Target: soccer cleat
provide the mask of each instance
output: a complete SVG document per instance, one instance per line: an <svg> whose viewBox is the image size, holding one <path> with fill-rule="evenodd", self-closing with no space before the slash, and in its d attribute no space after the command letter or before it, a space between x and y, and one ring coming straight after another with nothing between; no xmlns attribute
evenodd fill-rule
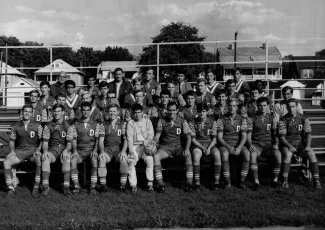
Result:
<svg viewBox="0 0 325 230"><path fill-rule="evenodd" d="M201 185L200 184L196 184L193 186L193 190L196 191L200 191L201 189Z"/></svg>
<svg viewBox="0 0 325 230"><path fill-rule="evenodd" d="M319 181L315 182L315 189L322 190L322 187Z"/></svg>
<svg viewBox="0 0 325 230"><path fill-rule="evenodd" d="M133 187L132 185L131 189L131 193L135 194L137 191L137 187Z"/></svg>
<svg viewBox="0 0 325 230"><path fill-rule="evenodd" d="M14 196L16 193L17 192L13 189L9 189L6 194L6 196Z"/></svg>
<svg viewBox="0 0 325 230"><path fill-rule="evenodd" d="M282 187L282 189L289 189L289 185L288 182L283 182Z"/></svg>
<svg viewBox="0 0 325 230"><path fill-rule="evenodd" d="M90 187L89 194L90 195L96 195L97 193L97 189L96 191L95 187Z"/></svg>
<svg viewBox="0 0 325 230"><path fill-rule="evenodd" d="M231 184L226 184L224 187L225 190L230 190L232 188Z"/></svg>
<svg viewBox="0 0 325 230"><path fill-rule="evenodd" d="M147 190L147 192L151 193L155 190L154 189L152 185L148 185Z"/></svg>
<svg viewBox="0 0 325 230"><path fill-rule="evenodd" d="M192 192L193 190L192 184L188 184L188 182L184 187L185 192Z"/></svg>
<svg viewBox="0 0 325 230"><path fill-rule="evenodd" d="M63 195L68 196L72 195L71 194L69 187L64 187L63 190Z"/></svg>
<svg viewBox="0 0 325 230"><path fill-rule="evenodd" d="M158 185L156 189L158 193L165 193L165 186L161 185Z"/></svg>
<svg viewBox="0 0 325 230"><path fill-rule="evenodd" d="M34 198L38 198L40 195L39 188L33 188L32 195Z"/></svg>
<svg viewBox="0 0 325 230"><path fill-rule="evenodd" d="M120 188L120 192L122 193L126 193L127 191L127 189L125 185L121 185Z"/></svg>
<svg viewBox="0 0 325 230"><path fill-rule="evenodd" d="M216 182L213 186L213 190L216 191L218 191L220 189L220 185L217 183Z"/></svg>
<svg viewBox="0 0 325 230"><path fill-rule="evenodd" d="M238 186L239 189L246 189L247 187L245 181L241 181Z"/></svg>
<svg viewBox="0 0 325 230"><path fill-rule="evenodd" d="M51 188L44 188L42 191L41 196L45 196L44 197L48 196L50 189Z"/></svg>
<svg viewBox="0 0 325 230"><path fill-rule="evenodd" d="M281 183L277 181L272 181L271 183L271 187L277 189L281 187Z"/></svg>
<svg viewBox="0 0 325 230"><path fill-rule="evenodd" d="M107 193L108 191L108 187L106 185L102 185L101 188L100 192L103 193Z"/></svg>
<svg viewBox="0 0 325 230"><path fill-rule="evenodd" d="M82 193L82 190L78 187L76 187L72 192L73 195L77 195Z"/></svg>

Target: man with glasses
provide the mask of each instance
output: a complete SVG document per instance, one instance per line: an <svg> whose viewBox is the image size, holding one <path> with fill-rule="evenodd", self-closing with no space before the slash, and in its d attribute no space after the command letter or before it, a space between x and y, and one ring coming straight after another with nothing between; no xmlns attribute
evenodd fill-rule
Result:
<svg viewBox="0 0 325 230"><path fill-rule="evenodd" d="M98 141L100 133L103 132L103 128L97 121L91 120L90 115L91 110L92 106L90 102L83 102L81 105L81 111L82 115L81 119L75 122L74 124L76 128L76 134L73 140L72 144L71 167L71 177L74 187L73 194L78 194L81 192L80 187L78 176L78 172L77 165L87 160L91 162L92 167L91 172L91 179L90 194L97 194L95 189L97 182L97 178L98 160L97 162L98 154L97 152L98 148Z"/></svg>
<svg viewBox="0 0 325 230"><path fill-rule="evenodd" d="M66 73L63 71L61 71L58 75L58 81L55 83L51 85L50 89L50 93L52 97L56 97L59 93L64 93L64 94L68 93L66 91L65 84L64 84L67 78Z"/></svg>
<svg viewBox="0 0 325 230"><path fill-rule="evenodd" d="M30 161L36 164L35 178L35 182L33 187L33 191L32 195L36 197L39 193L40 176L41 172L41 152L42 126L37 122L32 119L33 108L32 105L24 105L23 109L23 120L16 122L12 129L9 144L10 152L7 156L3 163L4 169L4 175L6 184L9 190L8 189L7 195L11 195L15 194L15 189L13 183L12 167L28 159Z"/></svg>
<svg viewBox="0 0 325 230"><path fill-rule="evenodd" d="M65 83L65 87L67 91L66 98L66 104L69 108L74 110L75 111L79 106L81 102L80 103L80 98L78 94L75 91L76 85L74 81L72 80L67 80Z"/></svg>

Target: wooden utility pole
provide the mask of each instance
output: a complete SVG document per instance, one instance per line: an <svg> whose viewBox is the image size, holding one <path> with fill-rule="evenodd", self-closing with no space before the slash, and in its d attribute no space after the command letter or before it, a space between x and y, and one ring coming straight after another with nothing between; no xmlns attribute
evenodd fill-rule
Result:
<svg viewBox="0 0 325 230"><path fill-rule="evenodd" d="M235 32L235 36L234 51L234 60L235 64L234 62L234 68L236 68L237 54L237 39L238 31Z"/></svg>

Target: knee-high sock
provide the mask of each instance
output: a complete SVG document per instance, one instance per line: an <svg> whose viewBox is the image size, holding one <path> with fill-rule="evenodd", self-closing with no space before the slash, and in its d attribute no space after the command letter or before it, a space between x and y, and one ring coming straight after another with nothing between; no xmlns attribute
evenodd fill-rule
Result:
<svg viewBox="0 0 325 230"><path fill-rule="evenodd" d="M192 164L188 164L187 166L186 164L186 176L187 182L188 184L192 184L193 182L193 166Z"/></svg>
<svg viewBox="0 0 325 230"><path fill-rule="evenodd" d="M281 163L276 163L274 164L273 173L273 180L277 182L278 180L279 175L280 173Z"/></svg>
<svg viewBox="0 0 325 230"><path fill-rule="evenodd" d="M222 166L223 170L223 175L225 179L226 183L226 184L230 184L231 183L230 180L230 172L229 161L224 161L222 165L223 167Z"/></svg>
<svg viewBox="0 0 325 230"><path fill-rule="evenodd" d="M219 184L221 169L221 165L214 165L214 182L215 184Z"/></svg>
<svg viewBox="0 0 325 230"><path fill-rule="evenodd" d="M105 167L99 167L98 170L99 180L101 185L106 185L107 169L105 164Z"/></svg>
<svg viewBox="0 0 325 230"><path fill-rule="evenodd" d="M14 190L13 179L12 169L4 169L4 176L6 184L9 189Z"/></svg>
<svg viewBox="0 0 325 230"><path fill-rule="evenodd" d="M128 165L125 163L121 164L120 165L120 184L121 186L125 186L127 182L128 172Z"/></svg>
<svg viewBox="0 0 325 230"><path fill-rule="evenodd" d="M49 182L50 172L46 171L42 171L42 184L44 188L49 188Z"/></svg>
<svg viewBox="0 0 325 230"><path fill-rule="evenodd" d="M283 163L283 171L282 175L283 175L284 182L288 182L288 177L290 169L291 164L289 163Z"/></svg>
<svg viewBox="0 0 325 230"><path fill-rule="evenodd" d="M41 167L40 166L36 166L35 173L35 175L34 188L38 189L40 184L41 171Z"/></svg>
<svg viewBox="0 0 325 230"><path fill-rule="evenodd" d="M78 175L78 169L76 168L72 168L71 171L71 177L73 184L76 188L80 188L79 180Z"/></svg>
<svg viewBox="0 0 325 230"><path fill-rule="evenodd" d="M315 182L319 182L319 171L318 162L311 162L310 165L310 169L315 181Z"/></svg>
<svg viewBox="0 0 325 230"><path fill-rule="evenodd" d="M158 184L159 185L164 185L163 180L162 169L161 165L155 165L154 168L155 177L156 181Z"/></svg>
<svg viewBox="0 0 325 230"><path fill-rule="evenodd" d="M91 172L91 187L95 187L97 183L97 179L98 181L97 176L97 172L98 168L96 167L92 167Z"/></svg>
<svg viewBox="0 0 325 230"><path fill-rule="evenodd" d="M196 185L200 185L200 165L194 165L194 173L195 183Z"/></svg>
<svg viewBox="0 0 325 230"><path fill-rule="evenodd" d="M245 181L246 177L248 173L249 167L249 162L245 161L243 161L242 164L241 171L241 175L240 179L242 182Z"/></svg>
<svg viewBox="0 0 325 230"><path fill-rule="evenodd" d="M250 168L252 172L254 180L255 183L259 183L258 174L258 164L256 163L251 163L251 167Z"/></svg>
<svg viewBox="0 0 325 230"><path fill-rule="evenodd" d="M63 183L64 187L69 187L70 185L70 171L63 171Z"/></svg>

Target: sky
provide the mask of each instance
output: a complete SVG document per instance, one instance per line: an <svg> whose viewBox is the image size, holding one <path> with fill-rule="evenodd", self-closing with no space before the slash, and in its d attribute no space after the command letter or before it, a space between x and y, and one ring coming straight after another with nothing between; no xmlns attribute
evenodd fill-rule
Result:
<svg viewBox="0 0 325 230"><path fill-rule="evenodd" d="M297 55L314 55L315 51L325 48L325 0L319 0L194 0L166 0L162 1L154 0L64 0L47 1L39 0L2 0L0 10L0 35L14 36L23 41L35 41L49 45L59 43L77 46L118 44L129 44L150 43L153 37L157 35L163 26L179 21L185 24L197 27L201 36L206 36L207 41L219 40L218 44L225 46L230 42L223 43L220 41L234 40L234 32L238 31L238 40L248 40L256 42L239 42L237 46L260 46L262 42L267 40L269 45L277 46L282 56L290 54ZM130 46L129 49L133 52L139 52L143 46Z"/></svg>

